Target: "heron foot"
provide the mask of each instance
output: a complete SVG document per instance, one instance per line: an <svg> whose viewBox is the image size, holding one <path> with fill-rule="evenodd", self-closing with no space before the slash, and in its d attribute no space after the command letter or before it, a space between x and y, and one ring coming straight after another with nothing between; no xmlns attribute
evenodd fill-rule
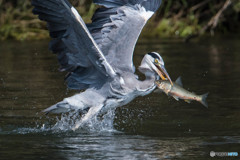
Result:
<svg viewBox="0 0 240 160"><path fill-rule="evenodd" d="M99 113L103 106L101 105L99 106L91 107L88 111L84 116L83 118L76 122L74 128L73 126L72 130L75 131L80 127L87 123L88 122L95 116Z"/></svg>

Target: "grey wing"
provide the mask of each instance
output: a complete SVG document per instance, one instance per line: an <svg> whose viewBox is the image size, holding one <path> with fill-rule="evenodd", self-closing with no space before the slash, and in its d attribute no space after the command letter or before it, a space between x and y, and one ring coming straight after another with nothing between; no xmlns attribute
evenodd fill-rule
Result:
<svg viewBox="0 0 240 160"><path fill-rule="evenodd" d="M92 23L87 25L92 35L100 49L102 50L111 66L116 70L121 70L133 72L136 71L132 61L134 49L138 38L143 28L147 21L159 7L161 3L161 0L94 0L95 3L105 7L97 9L92 19Z"/></svg>
<svg viewBox="0 0 240 160"><path fill-rule="evenodd" d="M57 54L58 59L61 66L61 71L68 71L70 74L66 79L70 88L79 89L85 89L93 85L98 85L109 77L114 77L116 73L107 61L102 52L99 48L91 35L82 19L74 7L66 0L32 0L32 5L34 6L33 13L39 15L39 19L43 20L47 22L50 35L53 39L50 43L50 50Z"/></svg>

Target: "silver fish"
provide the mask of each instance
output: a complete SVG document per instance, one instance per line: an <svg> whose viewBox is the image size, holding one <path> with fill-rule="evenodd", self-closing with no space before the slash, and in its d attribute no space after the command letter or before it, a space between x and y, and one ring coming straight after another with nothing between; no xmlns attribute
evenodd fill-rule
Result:
<svg viewBox="0 0 240 160"><path fill-rule="evenodd" d="M155 82L155 83L159 89L158 89L154 92L164 92L166 95L171 96L177 100L182 99L189 103L194 100L199 102L205 106L206 107L208 107L208 103L207 103L206 99L208 95L208 93L202 95L198 95L194 93L190 92L183 88L182 81L180 76L174 83L173 81L173 85L169 82L171 81L163 80L159 80Z"/></svg>

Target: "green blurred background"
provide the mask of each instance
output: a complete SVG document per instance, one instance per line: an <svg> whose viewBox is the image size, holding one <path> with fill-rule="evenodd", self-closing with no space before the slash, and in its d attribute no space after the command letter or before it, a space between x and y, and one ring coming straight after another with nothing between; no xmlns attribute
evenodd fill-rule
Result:
<svg viewBox="0 0 240 160"><path fill-rule="evenodd" d="M196 36L209 34L213 35L220 34L226 34L239 32L240 22L240 0L163 0L161 7L147 25L142 36L178 37L187 39ZM19 40L45 39L49 37L45 22L38 20L37 16L32 14L31 0L0 0L0 40L12 39ZM95 10L98 6L94 5L91 0L70 0L71 2L77 9L87 24L91 22L91 17Z"/></svg>

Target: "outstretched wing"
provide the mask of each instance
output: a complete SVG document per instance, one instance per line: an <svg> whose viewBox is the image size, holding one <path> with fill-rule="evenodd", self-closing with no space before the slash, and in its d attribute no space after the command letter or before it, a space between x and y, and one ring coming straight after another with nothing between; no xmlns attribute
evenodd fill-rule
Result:
<svg viewBox="0 0 240 160"><path fill-rule="evenodd" d="M147 21L154 13L159 7L161 3L161 0L94 0L94 3L104 6L105 7L97 9L92 19L92 23L87 25L89 30L96 42L99 47L112 67L116 70L135 72L132 59L135 46L138 38L143 28Z"/></svg>
<svg viewBox="0 0 240 160"><path fill-rule="evenodd" d="M82 19L74 7L66 0L32 0L32 5L35 6L32 13L39 15L39 19L43 20L47 22L50 35L53 39L50 43L50 50L57 54L59 62L61 66L61 70L71 72L67 78L69 88L81 89L85 89L92 85L98 85L109 77L114 77L116 74L112 67L107 61L104 55L95 42Z"/></svg>

